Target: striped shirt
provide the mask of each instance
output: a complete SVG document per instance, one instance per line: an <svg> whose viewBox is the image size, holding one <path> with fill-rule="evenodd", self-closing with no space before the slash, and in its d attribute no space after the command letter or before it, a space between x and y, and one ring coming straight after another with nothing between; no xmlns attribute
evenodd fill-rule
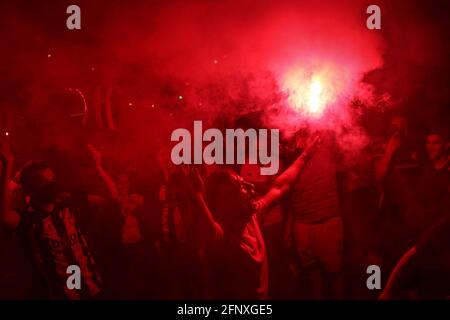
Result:
<svg viewBox="0 0 450 320"><path fill-rule="evenodd" d="M74 215L77 209L69 200L57 201L53 212L40 211L29 207L21 211L21 224L18 230L31 257L34 270L34 285L35 291L46 297L54 299L88 299L100 293L101 281L84 237L77 225ZM67 274L67 268L72 265L80 267L81 289L68 289L67 280L72 273Z"/></svg>
<svg viewBox="0 0 450 320"><path fill-rule="evenodd" d="M339 201L337 189L336 165L334 160L332 148L324 145L322 145L316 152L312 159L307 163L293 189L292 196L292 206L295 222L308 224L319 223L323 222L333 217L340 216L339 211Z"/></svg>

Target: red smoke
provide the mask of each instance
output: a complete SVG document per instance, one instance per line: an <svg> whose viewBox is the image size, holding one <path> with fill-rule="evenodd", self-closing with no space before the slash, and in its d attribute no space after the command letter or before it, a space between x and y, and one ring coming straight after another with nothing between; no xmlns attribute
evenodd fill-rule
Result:
<svg viewBox="0 0 450 320"><path fill-rule="evenodd" d="M135 149L153 145L155 140L168 141L170 130L176 127L191 127L193 119L209 120L218 119L229 125L239 116L251 112L261 112L265 126L282 128L288 134L309 118L297 110L298 104L317 104L322 126L331 127L339 132L344 127L358 138L362 132L355 124L351 102L356 98L363 107L386 106L387 98L393 96L395 102L407 101L424 87L437 104L450 100L445 81L424 81L430 69L445 61L446 53L440 39L440 26L432 23L433 18L425 15L420 1L409 3L407 8L385 1L379 2L382 12L382 31L367 30L366 25L368 1L132 1L81 1L77 3L82 11L82 31L70 31L65 28L66 4L60 1L49 2L35 1L9 3L2 11L2 22L7 26L0 31L7 49L2 52L2 83L7 85L3 92L9 101L1 106L7 112L9 125L26 127L28 132L40 132L46 141L63 138L58 132L67 131L63 125L58 126L57 113L74 114L82 105L67 113L68 105L54 100L55 93L67 95L69 87L81 89L89 104L92 93L99 84L115 89L118 123L125 141L135 141ZM318 76L320 83L319 102L311 102L311 87ZM23 123L19 115L30 115L34 126ZM75 96L72 103L81 103ZM12 137L18 134L10 129ZM31 134L27 139L37 139Z"/></svg>
<svg viewBox="0 0 450 320"><path fill-rule="evenodd" d="M284 89L286 77L293 72L326 73L332 103L343 97L350 98L357 93L358 84L364 73L380 66L382 61L380 48L381 40L379 32L367 30L365 26L365 1L328 1L317 3L292 1L288 2L257 2L253 1L225 2L212 2L202 1L193 3L173 2L150 11L143 4L141 10L135 7L115 12L111 16L113 23L107 24L103 35L108 47L112 48L118 60L128 63L138 63L148 70L150 75L178 84L178 91L174 95L182 94L186 99L187 108L200 110L205 113L223 112L223 105L230 101L241 103L239 107L229 111L233 116L255 110L273 102L277 90ZM259 106L246 102L253 99ZM301 86L309 84L297 83Z"/></svg>

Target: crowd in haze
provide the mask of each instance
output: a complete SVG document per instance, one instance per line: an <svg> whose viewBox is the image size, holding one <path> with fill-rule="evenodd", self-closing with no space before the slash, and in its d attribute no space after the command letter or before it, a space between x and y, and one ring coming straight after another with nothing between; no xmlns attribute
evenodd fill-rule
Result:
<svg viewBox="0 0 450 320"><path fill-rule="evenodd" d="M116 164L114 158L102 156L103 145L85 145L85 163L74 163L71 153L61 156L49 150L43 159L31 159L20 168L14 161L16 146L2 141L0 174L1 190L0 297L7 299L22 298L79 299L347 299L450 298L449 147L446 128L431 127L425 135L416 140L404 116L393 116L383 141L372 136L372 141L354 161L343 161L345 151L340 149L333 132L306 127L299 129L292 141L281 148L279 173L275 176L261 176L258 164L177 166L171 162L169 145L161 147L147 163L147 173L132 165ZM370 291L366 284L369 265L378 265L382 273L382 289ZM67 268L76 264L81 270L81 290L67 288Z"/></svg>

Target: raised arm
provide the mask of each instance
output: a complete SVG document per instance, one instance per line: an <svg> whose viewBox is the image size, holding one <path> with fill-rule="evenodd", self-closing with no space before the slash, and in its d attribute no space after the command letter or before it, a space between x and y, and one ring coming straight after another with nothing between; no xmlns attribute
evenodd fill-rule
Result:
<svg viewBox="0 0 450 320"><path fill-rule="evenodd" d="M204 222L207 227L209 232L212 233L214 238L219 238L223 237L223 230L219 223L216 222L205 201L203 195L203 182L201 177L197 169L190 167L190 168L186 167L183 169L185 172L185 176L189 175L189 181L188 183L190 191L193 195L193 199L198 208L201 218Z"/></svg>
<svg viewBox="0 0 450 320"><path fill-rule="evenodd" d="M2 163L2 169L0 173L0 199L1 203L0 208L0 220L1 224L13 229L17 227L20 221L20 217L19 214L11 209L11 195L9 185L12 176L13 162L14 158L8 143L3 143L0 147L0 159Z"/></svg>
<svg viewBox="0 0 450 320"><path fill-rule="evenodd" d="M285 195L290 189L302 171L306 163L311 157L315 151L320 140L320 136L313 136L308 144L308 145L299 157L275 180L271 188L262 198L262 200L267 207L268 207Z"/></svg>
<svg viewBox="0 0 450 320"><path fill-rule="evenodd" d="M107 189L109 196L112 200L118 200L119 196L119 194L116 186L113 180L110 176L104 169L101 162L101 155L92 145L88 145L88 149L91 154L93 158L95 163L95 167L98 174L104 183Z"/></svg>
<svg viewBox="0 0 450 320"><path fill-rule="evenodd" d="M221 226L214 220L213 216L208 207L203 197L202 193L198 192L194 194L194 199L198 205L201 216L204 221L213 235L214 238L219 238L223 237L223 230Z"/></svg>
<svg viewBox="0 0 450 320"><path fill-rule="evenodd" d="M401 139L399 134L395 134L390 138L383 155L379 161L375 165L375 177L378 183L382 183L386 175L389 168L390 163L394 154L401 144Z"/></svg>
<svg viewBox="0 0 450 320"><path fill-rule="evenodd" d="M402 256L392 272L382 293L379 298L381 300L387 300L394 299L402 285L403 282L406 276L407 277L410 270L410 267L413 262L416 255L416 247L412 247Z"/></svg>

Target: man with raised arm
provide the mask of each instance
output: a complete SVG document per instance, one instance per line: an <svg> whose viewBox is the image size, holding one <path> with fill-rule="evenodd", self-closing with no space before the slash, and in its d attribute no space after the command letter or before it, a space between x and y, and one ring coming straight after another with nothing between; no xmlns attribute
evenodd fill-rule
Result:
<svg viewBox="0 0 450 320"><path fill-rule="evenodd" d="M190 185L194 195L195 203L199 206L199 210L208 240L208 246L207 257L209 269L209 297L213 299L267 299L268 275L266 251L258 221L265 211L285 195L297 179L307 161L314 151L319 140L318 136L312 138L308 146L292 165L277 178L268 192L256 202L253 198L250 185L243 180L238 174L230 170L220 170L213 173L208 177L205 186L205 199L203 196L201 179L195 169L191 171Z"/></svg>
<svg viewBox="0 0 450 320"><path fill-rule="evenodd" d="M21 170L20 177L21 187L29 200L24 208L12 208L8 184L11 179L14 158L8 144L2 144L0 150L0 156L3 166L0 178L0 197L1 201L0 214L0 221L3 226L17 231L21 237L33 265L33 298L70 299L89 299L98 295L101 290L101 282L95 264L85 240L76 221L77 214L83 203L91 204L103 200L98 196L88 195L84 197L75 197L63 192L58 187L54 172L49 165L42 161L36 161L28 164ZM104 182L111 198L117 198L118 193L110 177L102 168L100 154L90 145L88 148L95 162L97 172ZM80 272L80 287L68 285L68 279L78 267Z"/></svg>

